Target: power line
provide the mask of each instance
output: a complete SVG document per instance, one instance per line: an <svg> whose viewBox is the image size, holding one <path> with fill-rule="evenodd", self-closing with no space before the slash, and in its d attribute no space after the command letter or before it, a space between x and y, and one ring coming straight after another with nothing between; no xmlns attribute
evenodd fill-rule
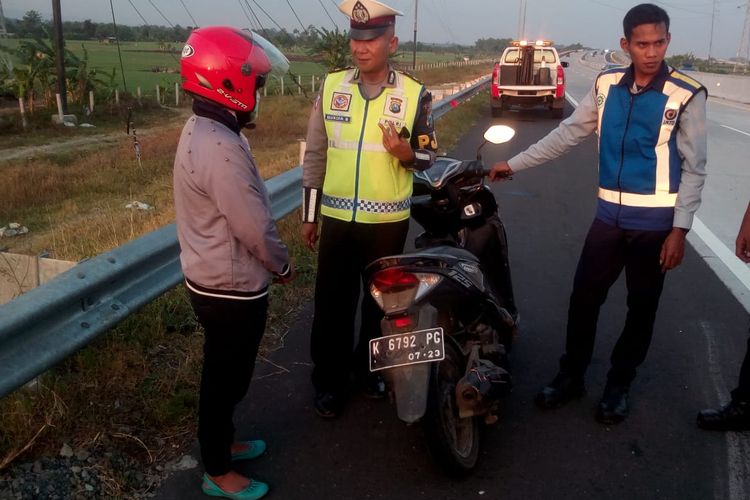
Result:
<svg viewBox="0 0 750 500"><path fill-rule="evenodd" d="M152 0L148 0L148 1L161 16L169 25L170 27L174 28L174 25L167 18L158 7L154 4Z"/></svg>
<svg viewBox="0 0 750 500"><path fill-rule="evenodd" d="M124 72L124 67L122 58L121 53L119 41L119 37L117 33L117 28L112 0L110 0L111 14L112 14L113 24L115 39L118 51L118 55L121 68L121 72L124 90L127 93L127 89Z"/></svg>
<svg viewBox="0 0 750 500"><path fill-rule="evenodd" d="M249 14L243 2L243 0L238 0L238 2L244 14L248 20L249 24L251 28L255 28L254 23Z"/></svg>
<svg viewBox="0 0 750 500"><path fill-rule="evenodd" d="M256 22L259 28L263 33L270 42L271 38L270 36L262 24L249 3L248 0L244 0L246 5Z"/></svg>
<svg viewBox="0 0 750 500"><path fill-rule="evenodd" d="M337 25L322 2L322 0L318 0L319 3L328 17L331 21L335 28L339 27Z"/></svg>
<svg viewBox="0 0 750 500"><path fill-rule="evenodd" d="M128 1L140 18L143 20L145 26L149 24L141 13L135 6L132 1L133 0L128 0Z"/></svg>
<svg viewBox="0 0 750 500"><path fill-rule="evenodd" d="M308 31L307 30L300 19L296 12L292 6L289 0L286 0L286 2L293 13L295 17L299 23L303 31L304 32Z"/></svg>
<svg viewBox="0 0 750 500"><path fill-rule="evenodd" d="M279 29L279 30L284 31L284 29L260 6L256 0L252 0L253 3L270 19L272 23L276 25Z"/></svg>
<svg viewBox="0 0 750 500"><path fill-rule="evenodd" d="M193 22L193 26L196 27L198 27L198 25L195 19L192 15L190 11L188 9L184 1L182 0L180 0L180 2L189 16Z"/></svg>

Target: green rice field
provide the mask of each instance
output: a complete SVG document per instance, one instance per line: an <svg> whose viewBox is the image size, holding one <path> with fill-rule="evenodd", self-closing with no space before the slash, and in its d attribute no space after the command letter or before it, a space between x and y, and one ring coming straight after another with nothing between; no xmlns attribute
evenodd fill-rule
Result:
<svg viewBox="0 0 750 500"><path fill-rule="evenodd" d="M182 42L161 43L157 42L120 42L126 89L134 95L139 86L143 95L154 95L157 84L173 93L174 84L179 81L179 60ZM115 67L119 89L123 89L122 78L116 44L93 41L66 40L66 47L78 56L82 56L84 49L88 52L90 66L100 72L103 79L107 79ZM292 74L300 76L304 88L309 92L311 88L311 75L322 76L325 72L325 67L317 62L300 60L306 57L305 53L288 54L292 60L290 70ZM417 64L457 60L458 54L440 54L428 52L417 52ZM412 53L399 52L395 59L399 64L411 65ZM291 75L286 75L284 85L286 93L298 93L297 87L293 84ZM19 39L0 39L0 45L12 49L18 46ZM279 81L271 79L268 86L268 92L278 93Z"/></svg>

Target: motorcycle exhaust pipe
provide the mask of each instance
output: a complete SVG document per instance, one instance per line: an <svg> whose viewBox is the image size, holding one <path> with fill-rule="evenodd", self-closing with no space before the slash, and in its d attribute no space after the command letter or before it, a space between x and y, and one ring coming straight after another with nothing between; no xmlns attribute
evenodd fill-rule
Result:
<svg viewBox="0 0 750 500"><path fill-rule="evenodd" d="M478 364L456 383L456 399L460 418L485 415L489 418L488 423L492 423L498 419L491 414L497 402L501 397L510 393L512 386L510 373L506 370L485 359L480 359Z"/></svg>

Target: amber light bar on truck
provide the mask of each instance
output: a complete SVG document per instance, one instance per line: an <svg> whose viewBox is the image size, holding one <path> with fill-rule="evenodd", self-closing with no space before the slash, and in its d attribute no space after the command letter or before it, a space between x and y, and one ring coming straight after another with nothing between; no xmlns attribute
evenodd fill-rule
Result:
<svg viewBox="0 0 750 500"><path fill-rule="evenodd" d="M542 47L548 47L553 45L553 42L550 40L538 40L534 41L522 40L515 40L511 42L511 46L519 47L520 46L528 46L530 45Z"/></svg>

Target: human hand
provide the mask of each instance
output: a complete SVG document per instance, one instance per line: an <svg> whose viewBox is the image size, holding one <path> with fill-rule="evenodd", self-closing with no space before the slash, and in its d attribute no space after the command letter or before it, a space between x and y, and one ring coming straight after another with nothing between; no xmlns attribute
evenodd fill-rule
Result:
<svg viewBox="0 0 750 500"><path fill-rule="evenodd" d="M673 269L680 265L684 256L685 241L687 230L680 228L674 227L663 243L660 254L659 263L661 266L661 272L664 273L668 270Z"/></svg>
<svg viewBox="0 0 750 500"><path fill-rule="evenodd" d="M301 235L303 242L310 250L314 251L315 247L318 237L318 223L303 223L301 229Z"/></svg>
<svg viewBox="0 0 750 500"><path fill-rule="evenodd" d="M414 157L414 153L409 142L400 136L393 122L388 121L385 125L382 123L377 123L383 134L383 144L386 150L402 162L407 164L413 161Z"/></svg>
<svg viewBox="0 0 750 500"><path fill-rule="evenodd" d="M514 173L507 161L501 161L493 165L489 173L489 180L494 181L509 178Z"/></svg>
<svg viewBox="0 0 750 500"><path fill-rule="evenodd" d="M749 203L738 232L736 243L736 254L739 259L746 263L750 263L750 203Z"/></svg>

